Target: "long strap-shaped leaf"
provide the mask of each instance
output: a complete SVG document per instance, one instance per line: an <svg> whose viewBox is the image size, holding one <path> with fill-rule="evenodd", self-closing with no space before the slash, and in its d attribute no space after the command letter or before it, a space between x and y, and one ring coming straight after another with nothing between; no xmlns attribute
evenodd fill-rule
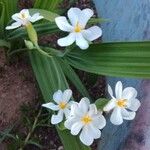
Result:
<svg viewBox="0 0 150 150"><path fill-rule="evenodd" d="M36 30L38 34L38 35L42 35L55 33L58 32L58 29L54 23L44 23L46 24L41 23L39 24L35 24L34 27ZM27 33L24 27L22 27L20 28L10 32L8 30L7 38L8 40L12 40L22 37L27 37Z"/></svg>
<svg viewBox="0 0 150 150"><path fill-rule="evenodd" d="M51 57L53 58L48 58L39 54L40 53L35 52L31 52L29 53L32 66L37 80L40 88L42 92L44 98L46 102L52 100L52 98L53 92L59 89L61 89L62 90L67 88L68 86L66 79L59 63L59 58ZM85 146L79 141L78 137L72 136L68 130L64 130L62 131L58 129L57 130L59 135L64 146L65 150L90 150L90 148Z"/></svg>
<svg viewBox="0 0 150 150"><path fill-rule="evenodd" d="M61 10L57 7L59 7L59 4L63 1L61 0L36 0L34 6L34 8L40 8L48 10L55 12L59 13L58 12Z"/></svg>
<svg viewBox="0 0 150 150"><path fill-rule="evenodd" d="M67 78L72 82L79 92L81 92L82 95L91 99L88 93L88 92L80 79L76 73L68 63L64 60L59 59L61 60L61 65L64 72Z"/></svg>
<svg viewBox="0 0 150 150"><path fill-rule="evenodd" d="M10 43L2 39L0 39L0 47L6 47L10 49L11 45L10 47Z"/></svg>
<svg viewBox="0 0 150 150"><path fill-rule="evenodd" d="M11 18L11 17L17 10L17 4L18 0L0 0L0 10L1 8L0 13L0 34L1 34L0 36L3 37L4 35L4 29L5 27L8 23Z"/></svg>
<svg viewBox="0 0 150 150"><path fill-rule="evenodd" d="M128 77L146 78L150 78L150 42L128 42L120 43L122 42L117 42L115 43L107 43L97 44L91 45L88 50L83 51L78 49L73 50L71 53L70 52L66 58L70 64L76 68L89 72L105 75L111 76Z"/></svg>

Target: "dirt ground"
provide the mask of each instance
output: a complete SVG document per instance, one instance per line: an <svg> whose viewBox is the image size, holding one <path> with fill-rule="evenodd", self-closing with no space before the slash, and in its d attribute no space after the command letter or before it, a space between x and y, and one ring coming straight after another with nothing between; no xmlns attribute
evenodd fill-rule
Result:
<svg viewBox="0 0 150 150"><path fill-rule="evenodd" d="M34 103L34 100L38 98L38 92L35 81L34 76L32 72L32 70L29 64L28 64L24 61L20 59L17 60L17 59L12 63L8 63L5 56L4 49L0 49L0 54L1 52L0 59L0 130L2 130L8 127L9 124L12 123L17 120L20 114L20 106L24 104L25 103Z"/></svg>

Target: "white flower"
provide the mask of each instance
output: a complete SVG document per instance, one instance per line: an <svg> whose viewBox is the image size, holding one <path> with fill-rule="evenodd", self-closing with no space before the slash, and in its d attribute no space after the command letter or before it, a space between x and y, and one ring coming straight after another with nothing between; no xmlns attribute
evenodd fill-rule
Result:
<svg viewBox="0 0 150 150"><path fill-rule="evenodd" d="M57 104L52 103L52 102L44 104L42 106L50 109L54 111L58 111L57 115L52 115L51 119L51 123L53 124L57 124L61 122L63 120L64 114L67 119L70 114L70 107L72 103L72 101L70 101L70 99L72 96L72 91L70 89L66 89L63 93L61 90L58 90L58 91L54 93L53 98L53 99L56 103Z"/></svg>
<svg viewBox="0 0 150 150"><path fill-rule="evenodd" d="M68 46L76 42L76 46L77 45L82 49L87 49L89 46L89 42L94 40L98 38L102 35L102 31L100 27L96 26L93 26L88 29L85 29L86 25L88 21L93 15L94 14L92 10L87 8L87 9L80 10L79 8L70 8L68 12L68 16L70 23L67 21L66 17L62 16L58 17L55 18L55 21L60 30L67 32L69 32L69 35L65 37L58 40L58 45L62 46Z"/></svg>
<svg viewBox="0 0 150 150"><path fill-rule="evenodd" d="M101 134L101 133L100 129L104 128L105 124L106 126L106 121L104 117L101 112L98 112L95 104L90 104L89 99L87 98L82 98L80 102L78 103L73 103L71 107L70 117L66 120L64 125L65 125L66 128L71 130L71 134L74 135L76 135L80 133L79 137L82 143L83 143L88 146L92 144L94 140L95 139L100 138Z"/></svg>
<svg viewBox="0 0 150 150"><path fill-rule="evenodd" d="M38 13L35 13L35 14L31 16L28 9L24 9L20 11L20 12L13 15L12 14L12 19L16 21L15 23L11 24L11 25L6 27L7 30L9 30L17 28L21 26L25 26L29 23L32 22L32 23L42 19L45 18Z"/></svg>
<svg viewBox="0 0 150 150"><path fill-rule="evenodd" d="M121 81L118 81L115 88L115 93L116 97L113 96L113 92L111 87L108 84L108 91L111 97L112 98L104 108L103 110L106 111L114 110L113 111L111 115L110 120L114 125L119 125L123 123L123 119L128 120L133 120L135 118L136 112L140 106L141 105L139 100L135 97L137 97L137 93L136 89L132 87L128 87L123 90L122 84Z"/></svg>

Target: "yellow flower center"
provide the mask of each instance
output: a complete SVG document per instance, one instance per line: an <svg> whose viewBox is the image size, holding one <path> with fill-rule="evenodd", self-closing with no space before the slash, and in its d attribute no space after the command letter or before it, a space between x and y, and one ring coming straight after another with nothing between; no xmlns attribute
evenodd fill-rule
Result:
<svg viewBox="0 0 150 150"><path fill-rule="evenodd" d="M22 13L20 15L20 19L26 19L27 18L26 14Z"/></svg>
<svg viewBox="0 0 150 150"><path fill-rule="evenodd" d="M74 30L76 32L81 32L82 28L79 24L79 22L77 22L77 23Z"/></svg>
<svg viewBox="0 0 150 150"><path fill-rule="evenodd" d="M127 100L126 99L122 99L117 101L117 105L120 107L125 107L127 104Z"/></svg>
<svg viewBox="0 0 150 150"><path fill-rule="evenodd" d="M67 105L68 104L64 102L60 102L59 105L60 110L61 109L65 109Z"/></svg>
<svg viewBox="0 0 150 150"><path fill-rule="evenodd" d="M90 123L92 120L92 118L90 116L86 115L85 115L81 120L85 125Z"/></svg>

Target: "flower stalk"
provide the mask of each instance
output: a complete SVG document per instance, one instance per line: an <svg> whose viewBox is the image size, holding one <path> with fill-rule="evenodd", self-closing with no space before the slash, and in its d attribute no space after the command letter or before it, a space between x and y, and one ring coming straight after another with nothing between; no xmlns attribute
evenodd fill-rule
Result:
<svg viewBox="0 0 150 150"><path fill-rule="evenodd" d="M34 120L34 122L31 129L27 135L24 142L22 147L19 148L19 150L23 150L24 148L27 144L31 137L31 136L33 133L35 129L39 118L41 114L42 109L40 109L37 115Z"/></svg>
<svg viewBox="0 0 150 150"><path fill-rule="evenodd" d="M49 57L53 57L46 52L42 50L38 44L38 38L37 33L35 29L31 23L29 23L25 26L28 34L28 36L31 42L34 44L36 50L37 48L38 52L45 56Z"/></svg>

